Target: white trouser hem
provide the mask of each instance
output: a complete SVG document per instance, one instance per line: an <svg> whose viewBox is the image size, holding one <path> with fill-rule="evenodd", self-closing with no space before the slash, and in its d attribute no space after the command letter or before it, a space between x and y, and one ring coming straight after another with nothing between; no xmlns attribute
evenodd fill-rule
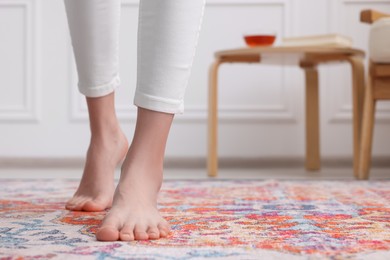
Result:
<svg viewBox="0 0 390 260"><path fill-rule="evenodd" d="M184 104L183 100L179 100L164 98L159 97L143 93L136 91L134 97L134 102L133 102L135 106L140 107L151 110L161 112L175 114L183 114L184 112Z"/></svg>
<svg viewBox="0 0 390 260"><path fill-rule="evenodd" d="M87 86L80 83L78 84L79 92L84 95L88 97L101 97L107 95L111 93L119 86L121 82L120 81L119 74L112 79L109 83L97 86Z"/></svg>

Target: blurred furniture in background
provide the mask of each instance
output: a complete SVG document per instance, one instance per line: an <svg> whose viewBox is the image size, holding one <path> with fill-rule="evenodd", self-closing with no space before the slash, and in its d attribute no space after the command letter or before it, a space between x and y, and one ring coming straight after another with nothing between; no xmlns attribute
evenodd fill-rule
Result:
<svg viewBox="0 0 390 260"><path fill-rule="evenodd" d="M368 179L371 161L372 144L373 136L373 129L375 117L376 100L390 100L390 15L385 14L371 10L365 10L361 12L361 21L367 23L372 24L370 32L369 43L369 51L370 58L368 83L365 92L361 146L359 172L358 177L361 179Z"/></svg>
<svg viewBox="0 0 390 260"><path fill-rule="evenodd" d="M325 63L346 62L351 63L353 83L352 89L353 101L353 149L354 169L355 177L357 177L359 153L362 107L364 91L364 51L346 47L334 47L292 46L286 47L263 47L241 48L237 49L220 51L215 53L215 60L210 68L209 75L209 81L208 136L208 174L211 178L217 176L218 166L218 88L218 70L220 65L224 63L257 63L279 65L298 65L305 71L306 79L306 100L306 170L320 170L320 147L319 138L320 134L319 119L319 105L318 74L317 65Z"/></svg>

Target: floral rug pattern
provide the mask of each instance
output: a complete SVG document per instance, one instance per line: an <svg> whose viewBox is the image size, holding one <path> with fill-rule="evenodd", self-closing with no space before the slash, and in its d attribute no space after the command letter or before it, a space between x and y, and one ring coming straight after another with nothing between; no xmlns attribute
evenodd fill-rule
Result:
<svg viewBox="0 0 390 260"><path fill-rule="evenodd" d="M107 212L90 213L82 212L71 212L64 209L64 203L72 195L78 184L75 180L51 179L53 180L0 180L0 259L178 259L390 259L390 181L371 182L365 181L277 181L246 180L165 181L159 199L159 208L172 227L172 232L168 238L153 241L131 242L97 242L93 234Z"/></svg>

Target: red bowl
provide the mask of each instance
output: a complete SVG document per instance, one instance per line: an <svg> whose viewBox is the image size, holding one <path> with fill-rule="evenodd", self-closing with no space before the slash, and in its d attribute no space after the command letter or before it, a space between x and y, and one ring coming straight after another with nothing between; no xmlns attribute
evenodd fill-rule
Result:
<svg viewBox="0 0 390 260"><path fill-rule="evenodd" d="M260 34L256 35L246 35L245 34L244 39L246 43L249 47L260 47L271 46L274 44L276 37L275 35L263 35Z"/></svg>

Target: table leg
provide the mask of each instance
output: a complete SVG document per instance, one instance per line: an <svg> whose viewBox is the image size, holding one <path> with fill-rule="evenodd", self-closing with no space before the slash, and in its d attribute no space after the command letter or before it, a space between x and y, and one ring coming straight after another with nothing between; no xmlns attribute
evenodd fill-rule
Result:
<svg viewBox="0 0 390 260"><path fill-rule="evenodd" d="M364 104L362 122L361 135L361 139L359 157L359 166L357 178L361 180L368 180L369 176L371 162L372 150L373 132L374 128L375 114L376 101L373 97L374 84L374 80L372 75L370 75L365 89ZM356 171L355 174L356 177Z"/></svg>
<svg viewBox="0 0 390 260"><path fill-rule="evenodd" d="M359 178L358 173L359 169L359 162L360 142L361 138L362 116L363 110L364 88L365 84L364 67L364 62L363 57L354 57L348 58L352 68L352 75L353 87L352 91L353 97L353 142L354 140L353 149L353 164L354 174L356 178Z"/></svg>
<svg viewBox="0 0 390 260"><path fill-rule="evenodd" d="M319 170L321 166L320 165L320 144L319 137L320 139L319 118L319 94L318 71L315 65L304 64L306 65L301 65L305 72L306 84L306 122L306 169L312 171Z"/></svg>
<svg viewBox="0 0 390 260"><path fill-rule="evenodd" d="M209 101L208 116L208 159L207 163L208 169L208 177L216 177L218 170L218 110L217 112L218 104L218 89L217 85L218 81L218 69L221 62L220 60L216 60L210 67L209 74L209 98L208 103Z"/></svg>

